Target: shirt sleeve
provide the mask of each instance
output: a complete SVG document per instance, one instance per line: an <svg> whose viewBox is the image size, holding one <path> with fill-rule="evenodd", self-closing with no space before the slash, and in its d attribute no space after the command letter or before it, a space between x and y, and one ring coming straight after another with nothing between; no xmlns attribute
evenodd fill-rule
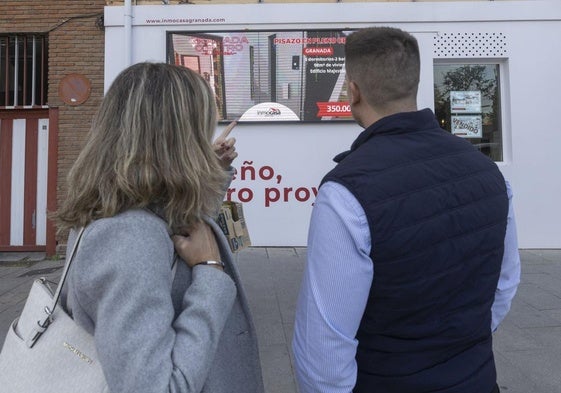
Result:
<svg viewBox="0 0 561 393"><path fill-rule="evenodd" d="M509 198L509 210L507 220L507 225L504 243L504 252L498 284L495 294L495 298L492 307L492 322L491 329L494 333L510 309L511 303L516 293L520 281L521 267L518 246L516 224L512 199L513 195L510 184L506 182L508 198Z"/></svg>
<svg viewBox="0 0 561 393"><path fill-rule="evenodd" d="M374 273L374 268L370 257L371 243L368 224L364 211L354 196L342 185L332 182L326 182L320 189L313 209L308 237L307 263L297 303L293 343L296 375L301 393L321 392L326 393L347 393L352 391L356 382L357 367L355 357L358 342L355 337L366 305Z"/></svg>

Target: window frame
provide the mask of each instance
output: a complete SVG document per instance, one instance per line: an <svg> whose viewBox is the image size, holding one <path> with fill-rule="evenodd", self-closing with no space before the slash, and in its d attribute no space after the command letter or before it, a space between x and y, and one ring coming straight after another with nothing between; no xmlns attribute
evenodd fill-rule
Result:
<svg viewBox="0 0 561 393"><path fill-rule="evenodd" d="M44 108L48 106L48 79L49 75L48 58L48 34L40 33L13 33L11 34L0 34L0 69L4 71L0 73L0 86L4 86L4 90L0 94L2 95L0 109L31 108ZM13 91L8 90L14 85ZM13 64L9 62L13 59Z"/></svg>
<svg viewBox="0 0 561 393"><path fill-rule="evenodd" d="M512 148L511 139L510 116L510 102L508 58L500 58L496 57L490 58L464 58L459 57L455 58L433 58L432 68L433 82L433 91L435 82L434 77L435 65L455 65L459 66L476 65L493 65L499 67L498 88L499 86L499 109L501 137L502 144L501 148L502 154L502 161L494 161L498 165L506 165L512 161ZM433 96L433 105L435 106L435 101L436 97Z"/></svg>

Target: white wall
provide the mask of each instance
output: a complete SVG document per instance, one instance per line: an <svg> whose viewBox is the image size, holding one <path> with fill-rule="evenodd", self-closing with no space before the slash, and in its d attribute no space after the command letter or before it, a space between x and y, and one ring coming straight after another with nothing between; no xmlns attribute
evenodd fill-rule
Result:
<svg viewBox="0 0 561 393"><path fill-rule="evenodd" d="M561 1L547 1L526 1L425 3L242 4L238 5L179 6L133 6L132 61L165 61L165 31L216 31L252 29L260 30L287 29L350 29L375 25L390 25L412 32L419 41L422 60L421 81L418 99L420 108L433 106L433 79L432 68L434 55L433 36L445 32L501 32L506 41L506 53L494 60L503 64L502 105L505 161L498 166L514 188L520 248L561 248L561 210L557 201L561 196L561 154L561 127L559 122L561 107ZM248 197L250 190L254 197L244 205L253 244L259 246L304 246L315 189L324 173L334 165L331 159L336 153L347 149L361 129L353 123L299 124L268 124L239 124L231 134L238 139L239 157L235 165L240 172L243 166L254 166L267 179L273 168L275 176L271 180L242 180L240 174L232 184L234 199ZM106 51L105 75L106 89L120 71L128 65L124 55L123 7L105 7Z"/></svg>

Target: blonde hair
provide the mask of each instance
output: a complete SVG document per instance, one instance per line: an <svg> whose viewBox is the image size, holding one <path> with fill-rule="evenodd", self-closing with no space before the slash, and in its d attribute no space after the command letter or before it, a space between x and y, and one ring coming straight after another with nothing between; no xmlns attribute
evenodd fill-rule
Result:
<svg viewBox="0 0 561 393"><path fill-rule="evenodd" d="M83 226L99 218L110 217L129 209L156 206L171 227L177 231L199 221L202 215L215 215L222 199L227 178L212 147L212 139L216 123L216 106L214 96L207 82L196 73L186 68L162 63L140 63L127 68L119 74L109 89L95 117L85 145L69 173L68 182L68 194L57 214L60 230Z"/></svg>

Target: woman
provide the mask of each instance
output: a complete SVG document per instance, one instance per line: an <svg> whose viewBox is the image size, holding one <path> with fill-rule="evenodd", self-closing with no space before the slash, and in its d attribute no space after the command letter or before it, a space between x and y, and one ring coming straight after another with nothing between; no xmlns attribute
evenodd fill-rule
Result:
<svg viewBox="0 0 561 393"><path fill-rule="evenodd" d="M245 297L226 240L215 223L207 218L216 215L230 177L225 169L236 156L233 139L221 136L213 146L212 139L216 123L216 111L213 93L202 77L186 68L165 64L141 63L129 67L118 76L108 91L95 118L86 144L69 174L68 195L57 215L61 229L72 229L68 243L69 248L74 242L76 228L86 226L68 277L63 304L75 321L94 336L98 356L111 393L172 392L263 392L256 338ZM176 265L174 250L181 258Z"/></svg>

